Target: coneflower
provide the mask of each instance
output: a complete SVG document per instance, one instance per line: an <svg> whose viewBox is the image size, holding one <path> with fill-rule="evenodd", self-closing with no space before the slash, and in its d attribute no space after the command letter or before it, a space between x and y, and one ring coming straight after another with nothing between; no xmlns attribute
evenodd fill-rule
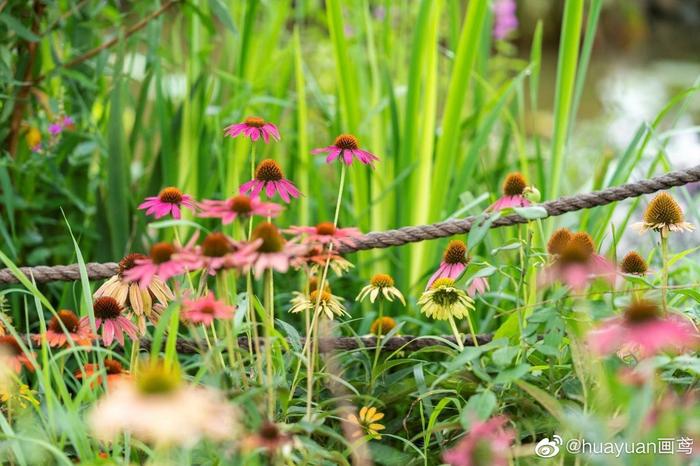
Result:
<svg viewBox="0 0 700 466"><path fill-rule="evenodd" d="M574 234L558 231L554 233L557 237L551 237L548 243L548 250L556 252L553 263L546 267L540 275L540 282L545 285L555 282L560 282L565 284L577 291L583 290L589 282L598 277L606 278L609 282L614 282L615 267L608 260L595 252L595 245L590 235L584 232L579 232ZM568 241L564 239L570 234Z"/></svg>
<svg viewBox="0 0 700 466"><path fill-rule="evenodd" d="M266 121L262 118L254 116L246 118L243 122L230 125L225 128L225 135L234 138L240 135L247 137L252 141L257 141L261 136L265 143L269 143L270 139L278 141L281 139L278 128L272 123Z"/></svg>
<svg viewBox="0 0 700 466"><path fill-rule="evenodd" d="M387 274L382 274L380 273L373 276L369 284L363 288L355 299L357 301L361 301L368 297L373 304L379 296L386 300L391 302L396 297L404 306L406 305L404 297L400 291L394 286L395 283L393 277Z"/></svg>
<svg viewBox="0 0 700 466"><path fill-rule="evenodd" d="M621 262L620 267L622 273L626 274L637 275L642 276L648 274L648 266L646 262L642 256L635 251L631 251L626 254Z"/></svg>
<svg viewBox="0 0 700 466"><path fill-rule="evenodd" d="M313 311L316 307L317 301L319 308L317 312L325 315L330 321L336 316L348 315L339 298L328 291L321 291L317 289L311 292L307 295L296 292L295 296L292 300L292 306L288 312L295 313L303 311Z"/></svg>
<svg viewBox="0 0 700 466"><path fill-rule="evenodd" d="M508 208L519 207L525 207L531 205L531 202L525 196L529 187L523 175L520 173L515 172L507 175L502 187L503 195L494 203L488 207L487 211L497 211Z"/></svg>
<svg viewBox="0 0 700 466"><path fill-rule="evenodd" d="M96 336L92 333L88 320L81 320L72 310L60 310L49 321L46 332L44 335L49 346L56 347L60 347L65 346L68 342L68 336L74 342L81 346L92 346L92 340ZM42 335L32 335L34 342L41 343L42 339Z"/></svg>
<svg viewBox="0 0 700 466"><path fill-rule="evenodd" d="M137 209L146 210L146 215L153 215L158 219L169 214L175 219L181 219L181 207L186 207L192 210L195 210L195 204L191 196L182 193L178 188L172 187L167 187L160 191L158 196L147 197L144 202L139 205Z"/></svg>
<svg viewBox="0 0 700 466"><path fill-rule="evenodd" d="M252 197L257 197L262 190L270 198L278 193L285 202L289 203L291 199L299 197L300 193L294 184L289 180L285 178L281 168L273 159L265 159L259 163L255 171L255 177L251 180L240 186L240 193L243 194L250 192Z"/></svg>
<svg viewBox="0 0 700 466"><path fill-rule="evenodd" d="M374 162L380 159L373 154L359 148L359 141L354 135L348 134L342 134L335 138L334 144L329 146L312 150L311 153L315 155L320 154L327 153L326 163L330 163L337 159L340 160L348 166L352 164L354 158L363 164L373 166Z"/></svg>
<svg viewBox="0 0 700 466"><path fill-rule="evenodd" d="M440 278L448 278L455 280L464 272L470 260L468 253L466 244L460 240L452 240L448 245L444 251L442 260L436 272L432 275L427 284L426 289L430 289L434 282Z"/></svg>
<svg viewBox="0 0 700 466"><path fill-rule="evenodd" d="M282 206L274 203L261 201L258 197L251 197L244 194L240 194L226 200L203 200L200 204L200 210L199 217L206 218L219 218L224 225L230 224L237 218L246 220L253 216L258 216L270 218L278 216L283 210Z"/></svg>
<svg viewBox="0 0 700 466"><path fill-rule="evenodd" d="M359 229L353 227L343 228L336 227L332 222L322 222L314 226L292 226L284 232L286 233L296 235L302 243L309 244L318 244L324 246L329 244L333 244L335 248L345 245L351 246L355 245L354 239L362 234Z"/></svg>
<svg viewBox="0 0 700 466"><path fill-rule="evenodd" d="M125 343L124 332L133 340L139 339L139 330L132 322L123 315L123 308L114 298L107 296L103 296L93 300L93 307L95 319L95 325L98 330L102 329L102 341L106 346L110 346L115 339L123 347ZM87 315L81 319L81 324L89 321Z"/></svg>
<svg viewBox="0 0 700 466"><path fill-rule="evenodd" d="M667 236L669 232L675 232L692 231L696 228L691 224L685 221L683 212L679 204L672 196L665 192L662 192L652 199L644 212L643 221L632 225L642 233L651 230L659 232L663 238Z"/></svg>

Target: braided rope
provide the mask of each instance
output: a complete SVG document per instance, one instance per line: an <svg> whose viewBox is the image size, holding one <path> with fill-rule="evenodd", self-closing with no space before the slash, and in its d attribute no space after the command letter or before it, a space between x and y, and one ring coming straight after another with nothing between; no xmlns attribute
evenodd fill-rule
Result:
<svg viewBox="0 0 700 466"><path fill-rule="evenodd" d="M670 172L659 176L597 191L570 196L539 204L547 212L547 216L558 216L566 213L605 205L630 198L700 181L700 165L688 169ZM339 249L342 254L362 250L393 247L410 243L468 233L476 221L476 217L470 217L425 225L404 227L385 231L368 233L356 239L353 246L344 246ZM70 265L26 267L21 268L22 272L37 282L72 281L79 279L79 268L77 264ZM107 278L115 274L117 263L86 263L88 278L95 280ZM497 218L489 227L493 228L527 223L528 219L516 214ZM0 269L0 283L18 283L17 279L10 269Z"/></svg>

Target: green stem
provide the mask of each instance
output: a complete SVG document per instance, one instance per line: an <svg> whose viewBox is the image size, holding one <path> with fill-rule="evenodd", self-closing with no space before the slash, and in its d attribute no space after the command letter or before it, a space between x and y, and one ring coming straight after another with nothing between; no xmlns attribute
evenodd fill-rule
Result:
<svg viewBox="0 0 700 466"><path fill-rule="evenodd" d="M450 326L460 351L464 350L464 346L462 340L462 338L458 330L455 322L453 317L451 316L450 315L449 320ZM471 326L470 324L470 328L471 330ZM473 331L472 334L473 336Z"/></svg>
<svg viewBox="0 0 700 466"><path fill-rule="evenodd" d="M469 328L472 338L475 347L479 347L479 344L477 339L476 336L471 318L471 314L467 312L467 316L466 316Z"/></svg>
<svg viewBox="0 0 700 466"><path fill-rule="evenodd" d="M664 314L668 313L667 302L667 292L669 275L668 266L668 245L667 234L666 236L662 230L660 234L662 266L661 285L662 306Z"/></svg>
<svg viewBox="0 0 700 466"><path fill-rule="evenodd" d="M273 284L272 269L267 269L265 273L263 286L264 290L264 307L266 312L265 327L265 340L264 347L266 363L267 384L268 394L268 419L271 420L274 418L275 405L275 395L273 371L272 348L272 339L274 316Z"/></svg>

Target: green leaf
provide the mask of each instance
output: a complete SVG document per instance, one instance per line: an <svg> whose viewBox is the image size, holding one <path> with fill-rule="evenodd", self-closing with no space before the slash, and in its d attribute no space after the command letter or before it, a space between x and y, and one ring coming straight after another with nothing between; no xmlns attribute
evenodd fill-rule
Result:
<svg viewBox="0 0 700 466"><path fill-rule="evenodd" d="M493 383L507 383L515 381L519 379L525 375L530 371L530 365L525 363L524 363L512 368L501 371L495 379Z"/></svg>
<svg viewBox="0 0 700 466"><path fill-rule="evenodd" d="M500 348L493 352L491 356L493 363L499 366L504 367L509 366L513 359L517 354L519 350L516 346L507 346L506 347Z"/></svg>
<svg viewBox="0 0 700 466"><path fill-rule="evenodd" d="M546 218L549 215L545 208L540 206L531 206L527 207L518 207L512 208L517 214L526 219L531 220Z"/></svg>
<svg viewBox="0 0 700 466"><path fill-rule="evenodd" d="M489 418L494 411L498 403L496 395L491 391L485 388L485 390L470 397L461 414L460 421L464 428L467 429L475 418L479 420L485 420Z"/></svg>
<svg viewBox="0 0 700 466"><path fill-rule="evenodd" d="M515 384L526 392L542 405L548 412L560 422L564 424L564 409L558 400L545 391L522 380L516 380Z"/></svg>
<svg viewBox="0 0 700 466"><path fill-rule="evenodd" d="M226 28L234 34L238 34L237 28L236 28L232 18L228 9L220 0L209 0L209 5L213 14L219 19Z"/></svg>
<svg viewBox="0 0 700 466"><path fill-rule="evenodd" d="M6 13L2 13L0 16L0 21L4 23L9 28L13 31L20 37L25 40L32 42L38 42L41 38L35 34L14 17Z"/></svg>

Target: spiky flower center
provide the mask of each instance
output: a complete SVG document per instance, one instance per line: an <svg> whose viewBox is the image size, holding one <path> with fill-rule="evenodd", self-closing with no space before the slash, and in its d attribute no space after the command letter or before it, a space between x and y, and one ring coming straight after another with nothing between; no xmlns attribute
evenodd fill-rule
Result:
<svg viewBox="0 0 700 466"><path fill-rule="evenodd" d="M370 328L370 333L375 334L375 335L380 333L384 335L388 333L396 327L396 321L390 317L385 316L375 320L372 324Z"/></svg>
<svg viewBox="0 0 700 466"><path fill-rule="evenodd" d="M595 244L592 238L588 233L582 232L577 232L571 238L570 242L576 245L586 252L589 257L595 252Z"/></svg>
<svg viewBox="0 0 700 466"><path fill-rule="evenodd" d="M22 350L18 342L13 336L9 335L0 336L0 355L4 353L9 356L18 356L22 354Z"/></svg>
<svg viewBox="0 0 700 466"><path fill-rule="evenodd" d="M248 215L252 210L252 203L251 198L245 195L240 194L232 198L230 204L230 210L240 215Z"/></svg>
<svg viewBox="0 0 700 466"><path fill-rule="evenodd" d="M180 379L179 374L175 371L166 369L162 364L155 364L145 368L140 372L136 378L138 390L145 395L162 395L171 393L177 389L180 384Z"/></svg>
<svg viewBox="0 0 700 466"><path fill-rule="evenodd" d="M278 428L276 424L268 421L264 422L259 431L260 437L267 440L274 440L278 439L280 433Z"/></svg>
<svg viewBox="0 0 700 466"><path fill-rule="evenodd" d="M265 122L265 120L259 117L247 117L244 122L246 125L251 127L260 128L264 126Z"/></svg>
<svg viewBox="0 0 700 466"><path fill-rule="evenodd" d="M120 316L122 309L119 303L114 298L107 296L103 296L94 300L93 304L93 308L94 312L96 318L103 319L115 319Z"/></svg>
<svg viewBox="0 0 700 466"><path fill-rule="evenodd" d="M357 138L353 135L349 134L340 134L335 140L334 145L338 148L345 150L357 150L359 147L359 142Z"/></svg>
<svg viewBox="0 0 700 466"><path fill-rule="evenodd" d="M68 332L72 333L76 333L79 328L79 319L77 315L72 311L68 310L60 310L57 315L52 317L48 325L48 329L53 332L60 333L64 332L60 324L61 322Z"/></svg>
<svg viewBox="0 0 700 466"><path fill-rule="evenodd" d="M517 173L512 173L507 176L503 184L503 193L508 196L522 195L524 191L527 186L527 182L522 174L515 172Z"/></svg>
<svg viewBox="0 0 700 466"><path fill-rule="evenodd" d="M125 271L133 268L136 264L136 260L142 260L148 258L145 255L137 253L130 253L121 260L118 265L118 273L121 277Z"/></svg>
<svg viewBox="0 0 700 466"><path fill-rule="evenodd" d="M122 364L117 361L113 359L105 359L104 362L105 369L108 375L117 375L123 373L123 368Z"/></svg>
<svg viewBox="0 0 700 466"><path fill-rule="evenodd" d="M435 280L431 288L434 292L431 299L437 304L441 306L448 306L456 303L459 299L459 295L454 288L455 280L446 277Z"/></svg>
<svg viewBox="0 0 700 466"><path fill-rule="evenodd" d="M270 253L280 252L283 248L284 240L276 226L268 221L260 224L253 230L252 237L254 239L261 239L262 243L258 249L259 252Z"/></svg>
<svg viewBox="0 0 700 466"><path fill-rule="evenodd" d="M468 262L467 255L467 248L464 242L460 240L454 240L450 242L445 250L443 259L445 263L452 264L465 264Z"/></svg>
<svg viewBox="0 0 700 466"><path fill-rule="evenodd" d="M180 204L183 199L183 193L178 189L174 187L165 187L159 194L159 199L161 202L173 204Z"/></svg>
<svg viewBox="0 0 700 466"><path fill-rule="evenodd" d="M166 262L170 260L172 256L175 252L175 247L171 243L165 242L160 242L155 244L151 247L150 254L151 259L154 264L161 264Z"/></svg>
<svg viewBox="0 0 700 466"><path fill-rule="evenodd" d="M623 259L621 265L621 269L623 273L630 274L643 275L647 272L648 268L646 261L635 251L630 251Z"/></svg>
<svg viewBox="0 0 700 466"><path fill-rule="evenodd" d="M655 225L672 225L681 223L685 220L680 206L672 196L665 192L662 192L655 197L649 204L644 214L644 222Z"/></svg>
<svg viewBox="0 0 700 466"><path fill-rule="evenodd" d="M214 232L206 236L202 244L202 250L204 255L208 257L222 257L231 251L231 244L226 236L222 233L218 232Z"/></svg>
<svg viewBox="0 0 700 466"><path fill-rule="evenodd" d="M656 319L660 316L660 310L658 305L652 301L644 300L640 300L632 303L624 310L624 316L626 321L632 324L641 323Z"/></svg>
<svg viewBox="0 0 700 466"><path fill-rule="evenodd" d="M278 163L271 159L266 159L260 162L256 170L255 176L257 180L265 182L274 182L282 180L284 178L282 170Z"/></svg>
<svg viewBox="0 0 700 466"><path fill-rule="evenodd" d="M318 235L329 236L333 236L336 231L336 226L331 222L323 222L318 224L315 228Z"/></svg>
<svg viewBox="0 0 700 466"><path fill-rule="evenodd" d="M552 235L549 240L547 244L547 250L550 254L555 255L561 254L563 250L572 237L572 233L569 229L565 228L558 228Z"/></svg>
<svg viewBox="0 0 700 466"><path fill-rule="evenodd" d="M199 309L199 312L208 315L214 315L216 312L216 308L212 305L208 304L203 306Z"/></svg>
<svg viewBox="0 0 700 466"><path fill-rule="evenodd" d="M374 275L371 280L371 285L375 287L379 287L381 288L386 287L390 287L394 286L394 280L391 276L387 274L383 274L379 273Z"/></svg>
<svg viewBox="0 0 700 466"><path fill-rule="evenodd" d="M331 299L331 293L327 291L322 291L321 293L318 289L313 291L309 294L309 298L310 302L315 303L320 300L321 303L327 303L332 300Z"/></svg>
<svg viewBox="0 0 700 466"><path fill-rule="evenodd" d="M560 254L559 259L563 264L578 264L585 263L591 258L591 254L587 248L579 243L571 241L566 244Z"/></svg>

